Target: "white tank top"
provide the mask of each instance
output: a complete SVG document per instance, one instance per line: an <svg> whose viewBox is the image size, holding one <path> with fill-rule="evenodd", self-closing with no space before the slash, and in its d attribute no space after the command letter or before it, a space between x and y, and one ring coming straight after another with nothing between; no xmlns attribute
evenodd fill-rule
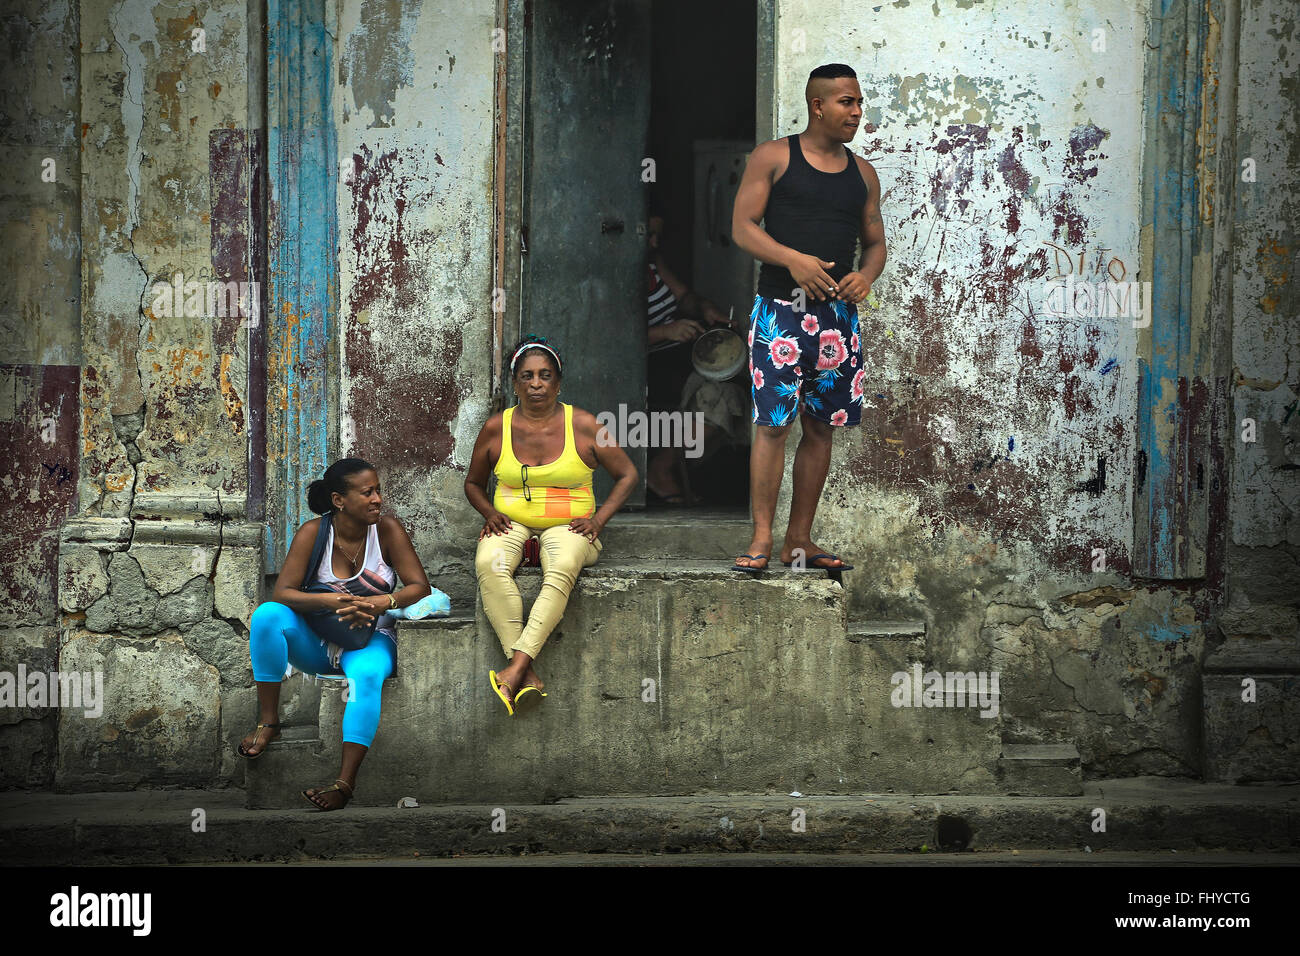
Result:
<svg viewBox="0 0 1300 956"><path fill-rule="evenodd" d="M376 523L368 527L365 548L365 556L360 569L350 578L339 578L333 573L332 564L334 541L334 529L332 521L327 536L326 548L316 575L317 582L328 584L345 583L354 580L367 570L381 577L391 588L396 582L396 572L384 561ZM389 614L383 614L378 619L376 629L386 631L395 641L396 637L396 618Z"/></svg>

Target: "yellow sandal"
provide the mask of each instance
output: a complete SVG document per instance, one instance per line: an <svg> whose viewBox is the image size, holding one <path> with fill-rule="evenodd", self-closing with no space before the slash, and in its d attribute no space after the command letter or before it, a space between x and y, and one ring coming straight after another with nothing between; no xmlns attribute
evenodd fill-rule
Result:
<svg viewBox="0 0 1300 956"><path fill-rule="evenodd" d="M508 683L498 683L495 670L490 670L489 675L489 680L494 692L501 700L505 704L507 711L510 716L514 716L514 708L513 704L514 696L512 692L509 696L501 690L505 687L507 691L513 690Z"/></svg>
<svg viewBox="0 0 1300 956"><path fill-rule="evenodd" d="M531 692L539 693L542 698L549 696L546 692L532 685L526 685L513 697L516 708L526 693Z"/></svg>

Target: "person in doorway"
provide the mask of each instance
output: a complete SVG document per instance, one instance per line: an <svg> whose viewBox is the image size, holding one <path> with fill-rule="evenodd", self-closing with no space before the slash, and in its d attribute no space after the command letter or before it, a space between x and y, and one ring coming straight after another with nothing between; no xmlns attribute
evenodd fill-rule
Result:
<svg viewBox="0 0 1300 956"><path fill-rule="evenodd" d="M639 477L633 463L591 413L559 401L563 365L557 349L544 338L529 335L511 351L510 372L518 404L488 419L477 437L464 487L467 499L484 518L476 555L476 571L486 616L493 627L509 662L500 672L489 671L489 684L512 717L518 700L531 693L536 698L548 696L532 664L562 616L580 570L595 563L602 548L598 535L635 488ZM539 539L543 584L525 625L521 597L513 576L522 558L525 542L535 534ZM592 480L595 468L602 465L617 481L602 507L596 509ZM489 475L496 476L496 491L490 500L486 492Z"/></svg>
<svg viewBox="0 0 1300 956"><path fill-rule="evenodd" d="M290 664L304 673L347 677L349 690L343 718L342 768L333 785L302 791L305 799L325 811L343 808L355 792L357 773L379 726L382 682L393 673L396 661L396 631L390 611L425 603L432 590L407 532L395 517L381 515L382 500L377 472L371 464L357 457L335 461L306 491L311 511L331 518L325 549L313 582L337 587L335 593L311 593L301 590L322 518L312 519L297 529L269 600L257 606L251 619L249 647L260 712L259 724L238 746L239 755L254 760L280 735L279 704L281 685ZM339 618L358 626L377 619L373 637L360 649L344 651L317 636L304 614L335 609ZM404 585L393 591L398 576Z"/></svg>
<svg viewBox="0 0 1300 956"><path fill-rule="evenodd" d="M699 386L695 381L691 358L693 341L710 327L723 326L738 328L741 321L731 319L714 303L691 290L673 272L665 260L662 239L664 228L664 217L652 209L648 222L647 292L648 349L647 374L647 406L650 413L686 410L682 399L689 388L694 395ZM684 449L663 447L651 450L647 463L646 486L650 502L673 506L694 504L683 482L685 468ZM714 422L708 419L703 442L710 445L708 429ZM713 391L706 391L704 398L710 398Z"/></svg>
<svg viewBox="0 0 1300 956"><path fill-rule="evenodd" d="M762 262L749 333L753 420L758 425L751 453L751 496L754 530L748 551L735 562L734 570L757 573L768 566L773 542L772 524L784 466L786 436L801 406L802 435L793 466L793 496L781 562L834 570L850 569L839 556L825 552L812 541L812 524L829 467L833 429L860 424L864 380L856 305L865 298L886 264L886 249L878 178L873 166L847 149L861 122L863 100L855 72L844 64L828 64L812 70L805 90L809 119L804 132L758 145L749 158L734 204L732 234L738 246ZM862 254L857 270L851 268L857 241L861 240Z"/></svg>

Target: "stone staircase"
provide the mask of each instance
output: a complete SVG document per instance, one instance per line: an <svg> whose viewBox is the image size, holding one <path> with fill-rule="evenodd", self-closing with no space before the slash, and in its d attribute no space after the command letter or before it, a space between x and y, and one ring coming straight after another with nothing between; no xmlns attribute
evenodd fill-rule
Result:
<svg viewBox="0 0 1300 956"><path fill-rule="evenodd" d="M945 693L942 706L894 706L895 675L927 667L925 621L850 620L846 589L870 568L833 575L775 568L755 577L726 570L751 529L743 513L688 511L621 516L606 529L601 562L581 574L563 619L537 662L550 697L524 704L512 719L488 687L487 673L502 663L499 645L479 606L453 618L400 624L398 672L385 683L381 728L361 770L355 803L389 807L408 795L423 803L535 804L573 797L714 794L1004 793L1078 793L1078 757L1061 773L1062 755L1004 748L998 719ZM323 680L317 723L298 726L246 767L248 807L302 806L301 789L333 780L341 756L342 682ZM526 608L541 584L538 569L519 570Z"/></svg>

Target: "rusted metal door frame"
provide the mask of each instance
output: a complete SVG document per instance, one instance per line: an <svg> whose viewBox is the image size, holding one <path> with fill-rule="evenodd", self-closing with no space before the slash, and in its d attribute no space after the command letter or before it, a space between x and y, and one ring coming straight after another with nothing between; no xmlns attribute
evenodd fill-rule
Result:
<svg viewBox="0 0 1300 956"><path fill-rule="evenodd" d="M522 312L521 279L526 244L522 223L523 193L524 189L523 144L525 114L526 47L529 0L497 0L495 38L504 42L504 51L494 45L493 284L491 308L491 330L490 411L494 413L511 404L508 386L503 373L505 348L518 338Z"/></svg>

